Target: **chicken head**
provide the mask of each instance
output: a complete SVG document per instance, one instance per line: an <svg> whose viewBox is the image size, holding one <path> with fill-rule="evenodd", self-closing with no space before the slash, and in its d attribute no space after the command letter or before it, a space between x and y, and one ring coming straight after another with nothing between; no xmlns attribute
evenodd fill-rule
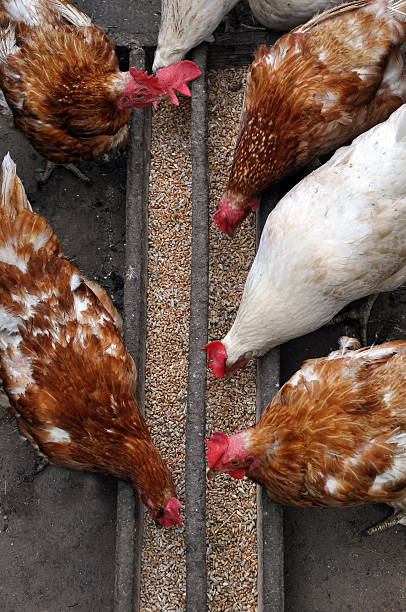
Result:
<svg viewBox="0 0 406 612"><path fill-rule="evenodd" d="M239 479L244 478L246 472L258 467L260 460L251 453L247 447L247 438L250 432L244 432L229 437L225 434L221 432L216 432L204 442L207 446L206 454L210 469L208 473L208 477L213 477L220 472L226 472L232 477Z"/></svg>
<svg viewBox="0 0 406 612"><path fill-rule="evenodd" d="M200 76L201 72L197 65L190 61L185 60L172 65L166 68L159 69L155 75L150 75L146 72L132 67L128 73L124 91L119 97L117 103L120 110L134 107L139 108L143 108L152 103L155 109L158 103L163 96L169 96L173 104L179 106L179 101L175 93L175 89L184 95L189 96L191 95L187 82Z"/></svg>

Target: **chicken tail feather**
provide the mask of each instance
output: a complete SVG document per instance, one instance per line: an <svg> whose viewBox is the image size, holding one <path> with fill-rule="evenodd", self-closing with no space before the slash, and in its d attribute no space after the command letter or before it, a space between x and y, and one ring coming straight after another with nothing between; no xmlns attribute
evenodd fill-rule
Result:
<svg viewBox="0 0 406 612"><path fill-rule="evenodd" d="M6 64L8 56L15 54L20 50L17 44L16 45L15 27L13 24L9 24L7 28L4 29L0 29L0 63Z"/></svg>
<svg viewBox="0 0 406 612"><path fill-rule="evenodd" d="M19 212L25 209L32 211L32 209L26 195L25 190L16 172L16 165L13 161L9 153L7 153L2 162L0 186L1 184L0 199L0 205L13 209Z"/></svg>
<svg viewBox="0 0 406 612"><path fill-rule="evenodd" d="M21 181L16 172L16 166L8 153L3 160L0 175L0 263L17 266L21 271L26 271L28 262L33 254L38 252L42 248L46 249L47 253L59 254L62 250L57 238L44 217L33 212Z"/></svg>

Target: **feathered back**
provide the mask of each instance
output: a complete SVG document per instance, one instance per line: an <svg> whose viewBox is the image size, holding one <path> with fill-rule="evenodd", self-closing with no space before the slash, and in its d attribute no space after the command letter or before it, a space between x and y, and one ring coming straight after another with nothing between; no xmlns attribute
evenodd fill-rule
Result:
<svg viewBox="0 0 406 612"><path fill-rule="evenodd" d="M170 473L153 443L135 398L136 376L135 364L125 348L121 334L119 316L104 290L83 278L79 271L63 254L58 240L44 217L32 211L13 162L8 154L2 164L0 195L0 382L16 414L19 431L55 464L73 468L97 471L132 480L152 513L162 525L180 524L180 504L175 498L175 490Z"/></svg>

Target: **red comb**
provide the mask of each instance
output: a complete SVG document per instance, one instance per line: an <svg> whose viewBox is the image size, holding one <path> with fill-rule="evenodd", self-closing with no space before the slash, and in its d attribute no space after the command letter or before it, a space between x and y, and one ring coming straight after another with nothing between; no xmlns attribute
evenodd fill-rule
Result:
<svg viewBox="0 0 406 612"><path fill-rule="evenodd" d="M221 231L231 236L233 236L237 228L244 220L248 216L250 208L244 209L231 207L227 205L223 205L220 201L219 208L213 216L213 221Z"/></svg>
<svg viewBox="0 0 406 612"><path fill-rule="evenodd" d="M207 446L206 455L210 468L214 468L228 448L228 439L227 435L221 432L215 432L204 442Z"/></svg>
<svg viewBox="0 0 406 612"><path fill-rule="evenodd" d="M150 91L157 94L164 93L164 91L158 77L155 75L150 75L142 70L131 67L130 69L130 73L135 82L143 86Z"/></svg>
<svg viewBox="0 0 406 612"><path fill-rule="evenodd" d="M175 89L182 94L189 97L191 94L186 82L193 80L201 75L201 71L195 63L188 60L184 60L157 70L156 75L162 90L170 95L172 103L177 106L180 104L174 91Z"/></svg>
<svg viewBox="0 0 406 612"><path fill-rule="evenodd" d="M225 365L227 358L227 353L225 348L222 342L218 340L209 343L202 347L202 350L206 350L207 352L208 367L216 377L223 378L225 373Z"/></svg>
<svg viewBox="0 0 406 612"><path fill-rule="evenodd" d="M182 520L180 514L181 505L179 501L176 497L170 498L165 507L165 517L172 522L170 524L176 523L181 526ZM166 526L171 526L169 525L163 525Z"/></svg>
<svg viewBox="0 0 406 612"><path fill-rule="evenodd" d="M217 212L213 216L213 221L221 231L226 233L232 236L239 225L241 224L251 211L255 211L258 207L259 203L259 198L253 198L249 201L243 204L242 206L235 202L234 197L225 194L219 203Z"/></svg>

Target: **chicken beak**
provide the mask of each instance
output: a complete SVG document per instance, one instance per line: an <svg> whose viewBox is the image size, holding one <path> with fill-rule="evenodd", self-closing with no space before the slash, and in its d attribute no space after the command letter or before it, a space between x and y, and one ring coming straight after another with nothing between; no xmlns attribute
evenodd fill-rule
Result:
<svg viewBox="0 0 406 612"><path fill-rule="evenodd" d="M220 471L215 468L211 469L208 469L207 472L207 477L208 479L212 479L216 477L219 473L219 472Z"/></svg>

